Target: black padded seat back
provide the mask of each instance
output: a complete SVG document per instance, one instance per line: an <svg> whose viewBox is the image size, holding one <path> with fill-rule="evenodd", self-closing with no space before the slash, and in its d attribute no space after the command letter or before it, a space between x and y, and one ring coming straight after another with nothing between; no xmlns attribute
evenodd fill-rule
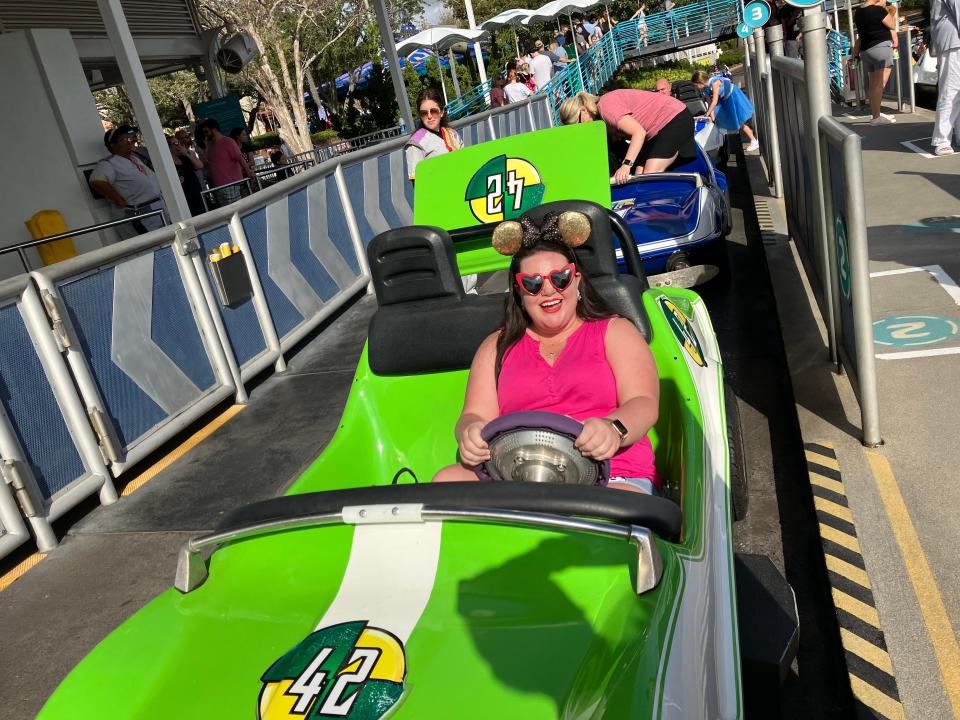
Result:
<svg viewBox="0 0 960 720"><path fill-rule="evenodd" d="M598 204L588 201L570 200L547 203L530 210L527 214L539 224L548 212L578 211L587 215L591 224L591 236L585 244L574 249L578 270L590 278L591 283L601 296L617 314L632 321L647 341L651 339L650 325L642 303L642 294L649 286L642 268L638 251L629 229L620 217ZM622 273L617 264L615 237L623 251L628 272Z"/></svg>
<svg viewBox="0 0 960 720"><path fill-rule="evenodd" d="M464 292L456 261L451 239L444 229L430 226L409 226L386 231L373 238L366 249L378 306L383 307L395 304L438 298L463 299Z"/></svg>
<svg viewBox="0 0 960 720"><path fill-rule="evenodd" d="M469 295L459 299L443 298L392 305L379 308L371 319L368 337L368 362L372 371L378 375L411 375L432 372L444 372L469 368L473 358L482 341L502 325L507 294L477 296Z"/></svg>
<svg viewBox="0 0 960 720"><path fill-rule="evenodd" d="M429 226L409 226L384 232L372 239L366 251L379 307L370 322L368 337L368 364L376 375L407 375L467 369L483 339L502 325L505 295L493 296L465 295L451 238L445 230Z"/></svg>

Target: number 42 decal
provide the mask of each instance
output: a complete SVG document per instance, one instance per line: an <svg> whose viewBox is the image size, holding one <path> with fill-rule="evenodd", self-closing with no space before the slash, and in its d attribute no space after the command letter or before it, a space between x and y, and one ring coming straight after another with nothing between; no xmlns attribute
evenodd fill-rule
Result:
<svg viewBox="0 0 960 720"><path fill-rule="evenodd" d="M348 715L357 696L356 692L344 697L348 689L356 689L349 686L363 684L369 677L381 653L378 648L355 648L346 668L336 676L336 681L324 701L317 714L321 716L344 717ZM327 681L328 672L320 668L334 648L325 646L289 688L288 693L299 697L292 710L297 713L305 713L314 701L322 692Z"/></svg>

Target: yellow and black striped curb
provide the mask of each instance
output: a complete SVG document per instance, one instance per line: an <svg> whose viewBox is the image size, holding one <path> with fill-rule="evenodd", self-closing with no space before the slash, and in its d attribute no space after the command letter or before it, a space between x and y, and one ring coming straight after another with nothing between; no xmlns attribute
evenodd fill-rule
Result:
<svg viewBox="0 0 960 720"><path fill-rule="evenodd" d="M849 509L835 452L829 443L806 443L804 447L810 484L812 490L822 544L853 696L860 706L858 716L898 720L905 717L900 701L896 679L876 608L871 584L865 566L852 515Z"/></svg>

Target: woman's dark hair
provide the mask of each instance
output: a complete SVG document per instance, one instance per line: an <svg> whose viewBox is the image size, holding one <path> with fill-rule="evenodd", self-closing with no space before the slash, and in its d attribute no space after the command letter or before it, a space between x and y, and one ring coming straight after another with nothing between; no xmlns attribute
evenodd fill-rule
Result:
<svg viewBox="0 0 960 720"><path fill-rule="evenodd" d="M513 256L508 273L510 285L510 296L505 305L503 328L498 337L495 370L495 376L498 380L505 355L523 336L530 323L530 318L523 306L523 295L513 277L519 272L522 260L539 252L553 252L561 254L571 263L576 263L576 257L572 248L560 242L541 238L528 246L524 246ZM591 284L586 274L581 271L579 293L576 309L577 316L585 320L603 319L615 316L614 312Z"/></svg>
<svg viewBox="0 0 960 720"><path fill-rule="evenodd" d="M422 103L428 100L435 102L441 110L440 127L449 127L449 119L445 109L445 105L441 91L433 87L426 87L419 93L416 103L417 112L419 118L419 111ZM418 121L419 127L423 127L422 117Z"/></svg>

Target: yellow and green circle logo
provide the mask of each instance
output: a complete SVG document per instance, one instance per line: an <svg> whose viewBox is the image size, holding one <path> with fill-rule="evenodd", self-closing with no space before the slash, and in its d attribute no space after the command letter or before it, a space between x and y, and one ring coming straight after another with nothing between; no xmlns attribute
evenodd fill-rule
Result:
<svg viewBox="0 0 960 720"><path fill-rule="evenodd" d="M664 296L659 296L658 301L669 325L676 339L695 363L702 367L706 367L707 363L698 337L692 323L674 302Z"/></svg>
<svg viewBox="0 0 960 720"><path fill-rule="evenodd" d="M406 666L404 647L391 632L370 626L362 620L322 628L312 633L273 664L260 678L263 685L259 698L258 720L275 720L337 718L353 720L378 720L386 715L403 695Z"/></svg>
<svg viewBox="0 0 960 720"><path fill-rule="evenodd" d="M510 158L503 154L488 161L473 175L468 184L465 197L474 216L483 223L515 219L532 208L541 204L545 190L539 171L533 164L522 158Z"/></svg>

